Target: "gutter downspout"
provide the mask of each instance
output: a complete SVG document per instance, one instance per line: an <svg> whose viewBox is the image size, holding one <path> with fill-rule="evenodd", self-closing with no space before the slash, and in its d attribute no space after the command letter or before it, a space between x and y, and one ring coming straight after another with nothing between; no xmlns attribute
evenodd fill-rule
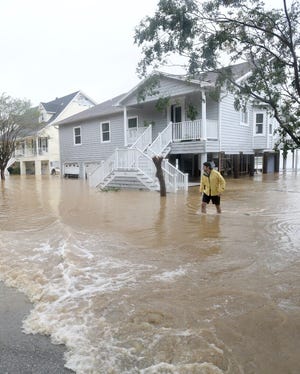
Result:
<svg viewBox="0 0 300 374"><path fill-rule="evenodd" d="M128 144L127 135L127 108L128 107L124 106L123 110L124 130L124 145L126 148Z"/></svg>

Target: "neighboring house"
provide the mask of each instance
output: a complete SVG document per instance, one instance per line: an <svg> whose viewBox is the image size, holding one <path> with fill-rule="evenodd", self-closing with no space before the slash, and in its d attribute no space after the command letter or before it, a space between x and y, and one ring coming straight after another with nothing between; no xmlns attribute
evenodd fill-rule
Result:
<svg viewBox="0 0 300 374"><path fill-rule="evenodd" d="M152 157L159 154L165 158L163 165L168 190L187 189L187 178L198 180L204 160L213 161L223 174L238 176L241 172L253 174L255 167L255 156L272 155L266 159L267 171L275 171L278 167L277 155L272 150L274 143L273 131L275 124L273 119L260 104L249 104L244 111L235 111L233 95L223 91L219 99L214 99L212 93L217 75L213 73L206 74L199 79L187 82L182 76L161 73L155 73L152 77L148 78L127 93L59 122L59 131L62 175L89 179L90 186L109 187L128 187L158 189ZM148 94L140 101L141 91L154 75L159 83L152 94ZM243 79L249 72L249 64L243 63L232 67L236 79Z"/></svg>
<svg viewBox="0 0 300 374"><path fill-rule="evenodd" d="M61 97L49 102L40 102L38 109L40 114L39 123L33 129L26 133L26 137L19 137L13 158L9 162L8 167L16 167L20 169L20 174L33 174L37 175L54 173L59 170L60 160L60 155L57 122L91 107L97 103L95 102L80 91L77 91L68 95Z"/></svg>

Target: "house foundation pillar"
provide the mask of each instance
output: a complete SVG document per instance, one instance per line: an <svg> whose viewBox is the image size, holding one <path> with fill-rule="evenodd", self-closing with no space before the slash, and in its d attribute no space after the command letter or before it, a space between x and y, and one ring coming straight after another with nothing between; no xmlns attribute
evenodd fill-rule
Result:
<svg viewBox="0 0 300 374"><path fill-rule="evenodd" d="M233 174L234 178L239 178L240 174L240 154L234 154L233 157Z"/></svg>
<svg viewBox="0 0 300 374"><path fill-rule="evenodd" d="M253 154L254 155L249 155L249 174L250 176L254 176L255 170L255 155Z"/></svg>
<svg viewBox="0 0 300 374"><path fill-rule="evenodd" d="M26 165L24 161L20 161L20 175L26 175Z"/></svg>
<svg viewBox="0 0 300 374"><path fill-rule="evenodd" d="M200 175L202 174L203 164L203 163L207 161L207 153L203 153L203 154L198 155L200 156L199 162L200 174Z"/></svg>
<svg viewBox="0 0 300 374"><path fill-rule="evenodd" d="M36 160L35 163L35 175L41 175L42 173L41 162L40 160Z"/></svg>
<svg viewBox="0 0 300 374"><path fill-rule="evenodd" d="M280 166L280 153L278 152L275 153L274 167L274 171L277 173L279 172Z"/></svg>

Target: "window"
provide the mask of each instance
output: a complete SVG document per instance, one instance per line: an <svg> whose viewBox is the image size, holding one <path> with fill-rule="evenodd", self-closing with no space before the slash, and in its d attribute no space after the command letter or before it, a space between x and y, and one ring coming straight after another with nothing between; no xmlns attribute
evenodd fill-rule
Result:
<svg viewBox="0 0 300 374"><path fill-rule="evenodd" d="M138 126L138 118L136 117L130 117L132 118L128 118L128 129L136 129Z"/></svg>
<svg viewBox="0 0 300 374"><path fill-rule="evenodd" d="M74 133L74 144L77 145L81 145L81 128L79 127L77 127L73 129Z"/></svg>
<svg viewBox="0 0 300 374"><path fill-rule="evenodd" d="M48 152L48 138L44 137L40 137L42 138L38 138L38 144L39 150L39 154L42 154L44 152Z"/></svg>
<svg viewBox="0 0 300 374"><path fill-rule="evenodd" d="M255 134L258 135L262 135L263 133L264 116L264 114L262 113L256 113L255 118Z"/></svg>
<svg viewBox="0 0 300 374"><path fill-rule="evenodd" d="M108 122L102 122L100 126L101 130L101 142L110 142L110 123Z"/></svg>
<svg viewBox="0 0 300 374"><path fill-rule="evenodd" d="M247 109L245 108L246 109L241 109L240 114L240 120L241 124L246 125L250 124L249 123L249 114Z"/></svg>

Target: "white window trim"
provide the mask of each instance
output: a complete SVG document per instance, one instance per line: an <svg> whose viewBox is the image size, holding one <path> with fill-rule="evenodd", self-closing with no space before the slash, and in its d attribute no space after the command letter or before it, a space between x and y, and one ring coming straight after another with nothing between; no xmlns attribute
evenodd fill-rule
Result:
<svg viewBox="0 0 300 374"><path fill-rule="evenodd" d="M266 113L263 111L256 111L255 113L254 111L253 122L253 132L254 136L261 137L261 136L265 136L265 129ZM263 133L256 133L256 123L257 125L256 119L256 115L259 114L263 114L262 132Z"/></svg>
<svg viewBox="0 0 300 374"><path fill-rule="evenodd" d="M129 120L131 119L135 119L136 118L137 125L136 128L137 130L139 127L139 125L138 116L130 116L132 117L128 117L127 120L127 127L128 129L132 129L134 128L129 128Z"/></svg>
<svg viewBox="0 0 300 374"><path fill-rule="evenodd" d="M100 139L101 143L110 143L111 141L111 130L110 121L104 121L100 123ZM109 132L108 130L109 136L109 140L104 140L103 137L103 124L108 124L109 126Z"/></svg>
<svg viewBox="0 0 300 374"><path fill-rule="evenodd" d="M249 119L250 119L249 114L250 116L249 111L249 110L247 107L245 111L241 110L240 109L239 115L240 113L240 123L242 126L246 126L248 127L250 122ZM244 113L248 114L247 115L247 122L242 121L242 118Z"/></svg>
<svg viewBox="0 0 300 374"><path fill-rule="evenodd" d="M82 131L81 126L75 126L77 127L73 127L73 138L74 146L78 146L82 145ZM75 141L76 137L75 133L75 129L79 129L78 128L80 129L80 143L76 143Z"/></svg>

